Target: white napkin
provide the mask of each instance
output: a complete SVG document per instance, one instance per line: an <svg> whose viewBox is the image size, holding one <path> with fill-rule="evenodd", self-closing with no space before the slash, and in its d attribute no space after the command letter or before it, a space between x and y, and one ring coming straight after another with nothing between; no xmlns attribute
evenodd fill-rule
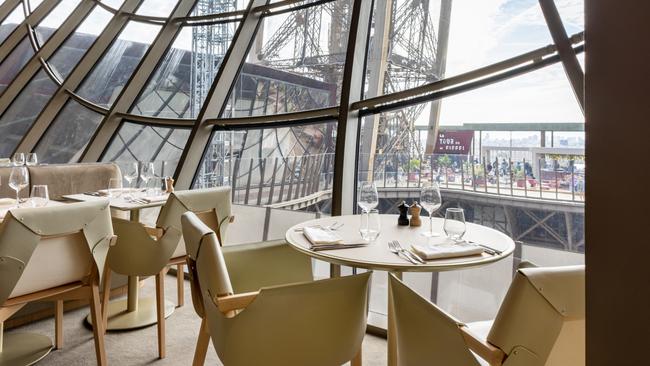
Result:
<svg viewBox="0 0 650 366"><path fill-rule="evenodd" d="M445 241L444 243L438 244L416 244L412 245L413 252L426 259L432 259L447 258L467 256L476 255L480 254L484 251L482 247L467 243L466 242L456 243L449 241Z"/></svg>
<svg viewBox="0 0 650 366"><path fill-rule="evenodd" d="M342 239L336 232L322 228L323 227L314 226L312 227L303 227L303 235L314 245L342 244Z"/></svg>
<svg viewBox="0 0 650 366"><path fill-rule="evenodd" d="M141 198L141 199L149 203L163 202L167 201L167 200L169 196L168 194L163 194L163 195L144 197Z"/></svg>

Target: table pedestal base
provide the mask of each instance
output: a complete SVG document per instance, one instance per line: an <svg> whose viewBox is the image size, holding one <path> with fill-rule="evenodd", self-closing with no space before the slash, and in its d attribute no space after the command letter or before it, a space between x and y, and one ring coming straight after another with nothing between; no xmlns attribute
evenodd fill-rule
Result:
<svg viewBox="0 0 650 366"><path fill-rule="evenodd" d="M0 366L22 366L33 365L48 355L53 348L53 344L51 339L43 335L31 333L12 333L8 334L4 334L2 341L2 351L0 351Z"/></svg>
<svg viewBox="0 0 650 366"><path fill-rule="evenodd" d="M125 299L109 302L108 307L108 319L107 330L123 330L134 329L149 326L157 323L157 312L155 298L140 298L135 311L128 312L127 309L127 299ZM171 302L166 300L164 312L167 319L175 310L175 305ZM92 321L89 314L85 320L92 325Z"/></svg>

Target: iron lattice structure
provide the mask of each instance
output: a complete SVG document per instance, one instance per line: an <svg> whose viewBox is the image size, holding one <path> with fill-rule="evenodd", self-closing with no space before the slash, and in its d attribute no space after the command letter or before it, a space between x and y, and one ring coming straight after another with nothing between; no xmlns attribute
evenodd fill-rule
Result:
<svg viewBox="0 0 650 366"><path fill-rule="evenodd" d="M257 58L262 63L271 67L310 76L319 80L337 85L339 91L345 58L346 43L349 26L350 1L340 0L290 13L258 53ZM440 79L440 67L437 61L437 39L430 4L431 0L405 0L390 2L389 15L388 54L382 55L383 59L375 61L386 63L384 78L381 93L388 93L403 90ZM424 104L385 114L380 117L377 150L386 153L406 151L421 151L421 143L414 134L414 124L424 111ZM328 36L327 48L323 47L322 36L322 19L329 19L331 23ZM370 48L375 47L384 40L372 38ZM292 45L292 52L281 52ZM368 68L381 67L369 63Z"/></svg>

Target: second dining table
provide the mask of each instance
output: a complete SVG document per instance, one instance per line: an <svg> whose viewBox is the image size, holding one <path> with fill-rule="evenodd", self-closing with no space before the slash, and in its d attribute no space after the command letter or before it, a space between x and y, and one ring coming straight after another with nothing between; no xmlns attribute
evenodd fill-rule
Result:
<svg viewBox="0 0 650 366"><path fill-rule="evenodd" d="M375 241L365 246L351 248L328 250L313 250L310 242L303 233L304 227L331 227L336 224L336 232L345 241L360 241L360 215L345 215L311 220L295 225L286 231L286 241L295 249L311 257L331 263L331 277L340 276L340 265L366 269L387 271L401 277L401 272L432 272L457 270L489 264L503 259L514 253L515 243L509 236L494 229L471 223L466 224L467 229L463 239L470 243L483 246L486 250L482 253L476 255L428 260L424 263L415 264L390 251L388 241L398 241L408 250L412 244L439 242L444 240L444 236L429 239L421 235L429 226L427 221L421 227L397 226L397 215L380 215L381 233ZM388 313L388 366L398 365L395 338L394 310L391 305L391 294L389 290ZM444 218L433 218L433 230L443 234Z"/></svg>

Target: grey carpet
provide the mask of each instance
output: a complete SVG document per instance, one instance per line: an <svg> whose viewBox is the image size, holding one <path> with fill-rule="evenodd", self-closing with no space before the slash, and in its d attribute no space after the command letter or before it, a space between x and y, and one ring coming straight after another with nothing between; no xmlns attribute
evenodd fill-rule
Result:
<svg viewBox="0 0 650 366"><path fill-rule="evenodd" d="M105 342L109 365L191 365L200 321L192 308L189 285L186 280L185 299L185 306L176 309L166 322L167 330L166 335L167 357L161 360L157 358L157 334L155 326L131 331L117 332L107 332ZM64 346L62 350L55 350L37 365L69 366L96 364L92 331L84 325L84 319L88 312L87 307L64 313ZM363 346L363 366L386 365L386 340L366 334ZM29 324L6 332L34 332L47 335L54 339L54 322L52 318ZM167 299L176 302L176 277L167 276L165 290ZM154 296L154 280L151 278L146 280L140 296ZM205 365L222 365L218 359L214 350L210 345Z"/></svg>

